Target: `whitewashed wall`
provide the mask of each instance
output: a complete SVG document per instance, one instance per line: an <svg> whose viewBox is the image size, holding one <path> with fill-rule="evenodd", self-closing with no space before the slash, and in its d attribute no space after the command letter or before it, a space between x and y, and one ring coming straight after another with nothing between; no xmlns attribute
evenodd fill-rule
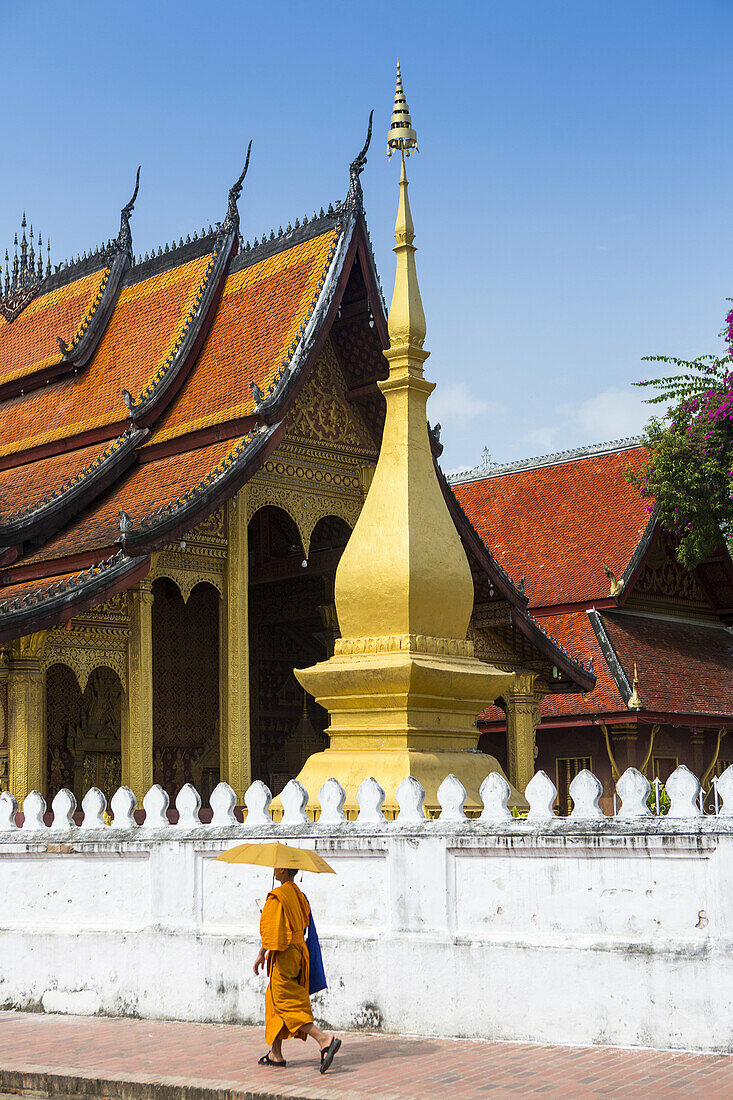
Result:
<svg viewBox="0 0 733 1100"><path fill-rule="evenodd" d="M292 783L284 794L285 822L275 825L269 820L269 792L259 783L248 791L248 825L232 824L233 792L222 784L212 797L213 824L197 824L200 799L190 786L178 794L179 825L165 823L166 794L156 787L145 798L146 825L130 825L132 795L123 788L114 798L115 826L102 825L103 797L95 790L86 795L82 827L68 824L74 797L63 792L55 799L53 827L42 826L42 799L29 795L23 829L15 829L13 799L0 797L0 1004L5 1007L250 1023L262 1021L264 981L251 973L258 939L259 910L273 877L265 870L213 861L221 849L247 839L278 838L319 849L338 874L306 877L303 886L312 904L324 950L329 989L315 999L317 1017L336 1029L359 1027L423 1035L465 1036L577 1044L596 1043L733 1051L733 768L719 781L720 815L700 815L697 779L682 767L667 784L673 807L667 819L645 815L646 779L631 771L619 781L620 816L608 820L597 809L597 780L587 772L574 781L575 815L565 819L547 817L554 790L542 772L528 786L529 819L507 817L505 784L495 776L484 785L484 817L468 822L462 814L462 787L450 776L441 789L442 818L430 822L422 817L421 787L410 779L400 787L401 815L395 823L380 820L380 792L372 780L363 786L359 821L342 821L340 788L331 780L321 794L322 817L316 825L303 819L304 791Z"/></svg>

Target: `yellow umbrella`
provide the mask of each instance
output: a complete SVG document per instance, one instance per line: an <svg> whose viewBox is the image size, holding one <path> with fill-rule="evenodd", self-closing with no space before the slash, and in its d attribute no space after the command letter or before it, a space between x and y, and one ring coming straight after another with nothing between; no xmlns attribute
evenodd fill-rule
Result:
<svg viewBox="0 0 733 1100"><path fill-rule="evenodd" d="M221 853L216 859L224 862L248 864L276 868L294 869L319 873L336 873L322 857L312 850L291 847L278 841L268 843L252 843L242 844Z"/></svg>

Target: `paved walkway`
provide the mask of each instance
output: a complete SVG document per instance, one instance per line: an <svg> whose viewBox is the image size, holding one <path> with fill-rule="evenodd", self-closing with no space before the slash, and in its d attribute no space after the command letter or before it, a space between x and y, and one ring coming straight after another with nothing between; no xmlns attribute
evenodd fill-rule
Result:
<svg viewBox="0 0 733 1100"><path fill-rule="evenodd" d="M290 1041L283 1048L289 1065L283 1071L259 1067L256 1060L266 1049L260 1028L118 1018L58 1016L0 1011L0 1095L24 1093L60 1097L123 1097L127 1100L447 1100L484 1100L488 1097L636 1098L687 1097L695 1095L733 1096L733 1057L593 1048L568 1048L461 1040L443 1041L345 1033L343 1048L326 1076L317 1073L318 1053L315 1044Z"/></svg>

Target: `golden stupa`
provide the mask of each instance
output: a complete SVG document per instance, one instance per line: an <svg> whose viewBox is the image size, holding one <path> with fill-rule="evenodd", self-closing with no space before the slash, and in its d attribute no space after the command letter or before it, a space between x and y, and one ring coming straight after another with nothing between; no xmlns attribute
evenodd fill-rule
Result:
<svg viewBox="0 0 733 1100"><path fill-rule="evenodd" d="M355 811L357 788L370 775L385 789L385 812L396 810L395 789L407 775L415 777L426 790L425 808L429 812L437 809L437 788L449 773L455 774L468 790L467 810L480 808L479 786L490 772L502 770L495 758L478 752L475 717L510 686L512 675L475 659L467 633L475 595L469 564L442 495L433 462L426 418L426 402L435 385L424 378L426 324L417 278L413 227L404 157L418 147L398 68L396 95L388 146L401 154L400 203L395 228L396 278L388 321L390 346L384 353L389 362L389 377L378 384L386 400L386 417L380 455L365 504L338 566L335 582L335 601L341 635L331 659L295 673L300 683L330 712L330 748L309 757L298 777L315 803L323 781L334 775L346 789L345 811ZM512 801L523 801L514 790Z"/></svg>

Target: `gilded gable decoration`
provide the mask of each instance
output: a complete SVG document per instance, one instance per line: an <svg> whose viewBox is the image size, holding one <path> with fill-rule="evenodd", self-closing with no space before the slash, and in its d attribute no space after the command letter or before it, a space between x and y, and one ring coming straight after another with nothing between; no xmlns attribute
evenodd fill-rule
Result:
<svg viewBox="0 0 733 1100"><path fill-rule="evenodd" d="M178 543L171 544L153 556L149 579L152 581L160 577L166 577L177 586L186 604L193 590L199 583L210 583L223 599L225 591L225 582L227 547L225 528L224 510L220 508L182 537Z"/></svg>
<svg viewBox="0 0 733 1100"><path fill-rule="evenodd" d="M318 361L307 386L301 395L288 419L287 430L288 438L331 443L340 450L376 458L377 452L373 439L355 405L348 400L346 385L332 346L329 341Z"/></svg>

